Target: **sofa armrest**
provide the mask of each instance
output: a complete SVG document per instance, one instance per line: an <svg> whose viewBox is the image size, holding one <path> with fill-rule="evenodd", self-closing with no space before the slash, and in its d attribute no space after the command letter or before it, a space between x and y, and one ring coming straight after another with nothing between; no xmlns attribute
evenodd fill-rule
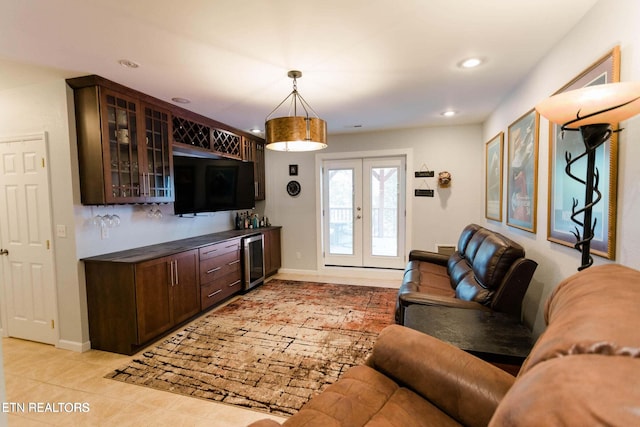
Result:
<svg viewBox="0 0 640 427"><path fill-rule="evenodd" d="M427 262L440 265L446 266L450 256L428 251L420 250L411 250L409 256L409 261L414 261L412 260Z"/></svg>
<svg viewBox="0 0 640 427"><path fill-rule="evenodd" d="M393 325L385 328L381 333L368 360L367 364L399 383L409 388L434 404L449 415L463 424L470 426L487 426L499 403L515 381L515 377L492 365L447 343L417 331L397 325Z"/></svg>
<svg viewBox="0 0 640 427"><path fill-rule="evenodd" d="M477 302L463 300L456 298L419 292L407 292L405 293L399 293L398 297L402 306L407 306L412 304L433 305L480 310L487 311L491 311L491 309Z"/></svg>

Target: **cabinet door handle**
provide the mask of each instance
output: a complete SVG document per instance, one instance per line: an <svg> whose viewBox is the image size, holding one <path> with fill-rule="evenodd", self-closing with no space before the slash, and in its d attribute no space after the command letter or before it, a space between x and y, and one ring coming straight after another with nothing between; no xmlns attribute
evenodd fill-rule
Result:
<svg viewBox="0 0 640 427"><path fill-rule="evenodd" d="M241 282L241 280L238 280L228 285L230 287L231 287L235 286Z"/></svg>
<svg viewBox="0 0 640 427"><path fill-rule="evenodd" d="M213 249L203 253L203 255L207 255L217 251L219 249L215 248L217 249Z"/></svg>
<svg viewBox="0 0 640 427"><path fill-rule="evenodd" d="M176 260L174 261L175 265L174 269L175 279L175 285L178 286L179 284L178 264L178 260Z"/></svg>
<svg viewBox="0 0 640 427"><path fill-rule="evenodd" d="M210 298L223 291L221 290L223 289L220 289L212 293L207 295L208 298Z"/></svg>
<svg viewBox="0 0 640 427"><path fill-rule="evenodd" d="M210 274L217 271L221 269L223 267L218 267L211 269L206 272L206 274Z"/></svg>
<svg viewBox="0 0 640 427"><path fill-rule="evenodd" d="M236 264L240 262L240 260L235 260L233 261L228 263L229 266Z"/></svg>
<svg viewBox="0 0 640 427"><path fill-rule="evenodd" d="M172 261L169 262L170 272L169 271L170 279L170 283L172 287L175 286L174 279L174 262Z"/></svg>

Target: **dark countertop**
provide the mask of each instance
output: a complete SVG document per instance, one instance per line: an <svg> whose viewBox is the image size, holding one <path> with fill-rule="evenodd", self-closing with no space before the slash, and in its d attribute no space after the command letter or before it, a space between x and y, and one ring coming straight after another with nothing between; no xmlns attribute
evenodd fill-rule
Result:
<svg viewBox="0 0 640 427"><path fill-rule="evenodd" d="M236 238L249 236L258 234L262 231L282 228L279 226L271 226L255 229L231 230L204 235L172 241L126 250L85 258L80 260L86 262L111 262L136 263L171 255L189 250L198 248Z"/></svg>

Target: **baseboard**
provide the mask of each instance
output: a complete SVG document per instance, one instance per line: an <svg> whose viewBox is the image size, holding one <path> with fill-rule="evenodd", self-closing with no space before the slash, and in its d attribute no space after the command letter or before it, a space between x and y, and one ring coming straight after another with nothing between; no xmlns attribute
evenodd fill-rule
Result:
<svg viewBox="0 0 640 427"><path fill-rule="evenodd" d="M405 272L401 270L379 269L344 267L324 267L318 270L312 270L290 269L282 268L278 270L278 274L288 274L297 275L316 276L320 277L325 276L329 276L351 278L374 279L391 280L398 280L398 288Z"/></svg>
<svg viewBox="0 0 640 427"><path fill-rule="evenodd" d="M85 352L91 350L91 345L89 340L83 343L66 340L59 340L55 347L58 348L68 350L76 352Z"/></svg>

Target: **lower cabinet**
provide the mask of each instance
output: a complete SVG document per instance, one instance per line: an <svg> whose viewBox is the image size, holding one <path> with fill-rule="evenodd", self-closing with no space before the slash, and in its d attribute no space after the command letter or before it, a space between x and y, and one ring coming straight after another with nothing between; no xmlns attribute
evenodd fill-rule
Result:
<svg viewBox="0 0 640 427"><path fill-rule="evenodd" d="M265 273L266 277L276 274L281 265L281 240L280 227L275 228L263 231L264 241L264 251Z"/></svg>
<svg viewBox="0 0 640 427"><path fill-rule="evenodd" d="M240 257L241 243L241 239L233 239L227 241L210 245L199 249L200 261L200 303L203 310L210 307L232 295L241 291L242 287L241 273L242 273Z"/></svg>
<svg viewBox="0 0 640 427"><path fill-rule="evenodd" d="M92 348L126 354L133 354L146 343L196 314L200 311L200 294L198 286L198 250L190 250L169 256L136 263L105 261L85 261L85 267L90 334Z"/></svg>
<svg viewBox="0 0 640 427"><path fill-rule="evenodd" d="M130 355L190 318L241 291L242 284L241 240L250 233L208 240L209 235L181 242L179 251L174 253L174 243L170 242L83 259L85 270L90 339L92 348ZM264 234L266 276L274 275L281 266L281 251L280 226L258 231Z"/></svg>
<svg viewBox="0 0 640 427"><path fill-rule="evenodd" d="M137 264L135 268L136 280L136 307L138 326L138 345L150 340L196 314L200 311L200 307L198 283L198 253L196 249L171 256Z"/></svg>

